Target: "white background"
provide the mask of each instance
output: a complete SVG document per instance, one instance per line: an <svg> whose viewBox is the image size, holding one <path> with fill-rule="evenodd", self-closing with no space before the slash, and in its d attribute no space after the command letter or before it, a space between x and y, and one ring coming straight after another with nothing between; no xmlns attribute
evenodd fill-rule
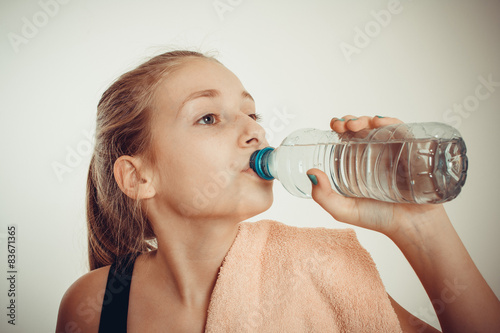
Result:
<svg viewBox="0 0 500 333"><path fill-rule="evenodd" d="M292 130L303 127L327 128L331 117L349 114L395 116L406 122L437 121L449 123L459 129L468 145L469 171L466 185L457 199L445 205L454 225L477 265L496 294L500 295L499 241L500 229L498 124L500 120L500 1L419 1L401 0L396 13L384 16L385 24L378 23L373 13L386 12L391 1L317 1L209 0L173 1L75 0L67 2L2 0L0 4L0 85L0 135L1 147L0 180L0 202L1 270L7 274L6 241L7 225L17 224L17 315L15 327L7 324L8 281L0 275L0 332L53 332L60 300L69 285L88 270L86 258L85 193L86 174L90 158L88 133L93 134L97 101L105 89L116 77L154 55L175 48L186 48L217 54L218 59L236 74L256 100L258 111L264 115L263 126L268 128L271 144L276 145ZM389 293L407 309L432 324L437 324L430 302L408 263L389 239L377 233L356 228L360 241L372 254ZM292 197L276 182L274 207L257 218L272 218L291 225L342 228L347 226L334 220L312 201ZM486 99L474 99L479 76L496 82ZM279 112L294 115L283 120L280 127L270 125ZM340 48L348 44L359 49L347 58ZM453 106L465 102L472 103L459 114ZM67 165L66 173L57 175L53 165ZM363 38L358 33L366 28L370 36ZM215 9L217 3L226 4L225 11Z"/></svg>

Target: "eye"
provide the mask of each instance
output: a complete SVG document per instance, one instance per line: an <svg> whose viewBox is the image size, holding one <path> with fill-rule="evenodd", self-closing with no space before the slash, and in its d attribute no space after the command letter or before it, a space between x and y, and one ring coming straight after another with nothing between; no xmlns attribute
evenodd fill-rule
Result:
<svg viewBox="0 0 500 333"><path fill-rule="evenodd" d="M218 117L214 114L207 114L205 115L197 121L198 124L207 125L212 125L216 123Z"/></svg>
<svg viewBox="0 0 500 333"><path fill-rule="evenodd" d="M260 122L262 120L262 116L260 114L256 113L252 114L251 114L248 116L257 122Z"/></svg>

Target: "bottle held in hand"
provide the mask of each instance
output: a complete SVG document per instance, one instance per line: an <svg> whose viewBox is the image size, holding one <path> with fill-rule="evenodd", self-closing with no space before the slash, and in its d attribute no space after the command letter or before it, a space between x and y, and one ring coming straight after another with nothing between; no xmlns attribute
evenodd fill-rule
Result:
<svg viewBox="0 0 500 333"><path fill-rule="evenodd" d="M450 201L458 195L465 182L468 163L465 144L459 132L448 124L433 123L395 124L378 128L340 134L333 131L325 131L314 129L303 129L292 132L277 149L269 147L254 152L250 160L250 166L260 177L269 180L278 179L291 194L300 197L311 198L312 185L306 173L310 168L318 168L327 174L333 189L344 196L370 198L382 201L401 203L435 204Z"/></svg>

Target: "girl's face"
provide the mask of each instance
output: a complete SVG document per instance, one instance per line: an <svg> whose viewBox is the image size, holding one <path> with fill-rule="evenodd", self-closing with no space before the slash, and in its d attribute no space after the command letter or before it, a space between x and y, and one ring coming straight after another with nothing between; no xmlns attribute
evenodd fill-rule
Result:
<svg viewBox="0 0 500 333"><path fill-rule="evenodd" d="M156 191L155 206L162 211L188 217L243 220L267 210L272 205L272 182L260 179L249 167L249 160L252 153L267 146L264 129L256 122L255 104L252 98L246 91L237 77L222 65L214 61L205 59L193 59L187 61L166 80L159 88L153 127L154 147L157 159L154 182Z"/></svg>

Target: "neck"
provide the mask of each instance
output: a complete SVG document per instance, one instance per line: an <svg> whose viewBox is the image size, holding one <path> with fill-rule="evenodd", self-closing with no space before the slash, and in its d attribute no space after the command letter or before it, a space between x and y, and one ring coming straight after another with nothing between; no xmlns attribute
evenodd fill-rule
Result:
<svg viewBox="0 0 500 333"><path fill-rule="evenodd" d="M155 221L155 231L158 242L158 249L153 257L155 270L163 281L180 300L182 304L191 307L208 306L211 294L216 282L220 267L238 232L237 222L203 220L205 221L187 220L174 221L170 218L163 221Z"/></svg>

